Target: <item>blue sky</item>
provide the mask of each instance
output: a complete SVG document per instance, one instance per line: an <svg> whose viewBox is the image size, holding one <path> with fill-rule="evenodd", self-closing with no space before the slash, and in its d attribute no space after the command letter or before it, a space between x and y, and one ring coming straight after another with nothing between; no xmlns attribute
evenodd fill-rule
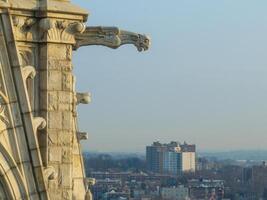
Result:
<svg viewBox="0 0 267 200"><path fill-rule="evenodd" d="M259 0L255 1L241 0L170 0L166 1L138 0L133 1L125 0L74 0L73 3L81 6L91 12L87 25L117 26L123 29L150 35L152 39L152 45L149 51L142 53L137 52L133 46L124 46L116 50L94 46L80 48L74 55L74 64L78 91L91 91L93 98L91 105L79 105L79 126L81 130L89 132L89 140L83 143L84 150L104 151L143 152L146 146L156 140L167 142L171 140L184 141L197 144L199 150L267 149L267 19L266 11L267 1Z"/></svg>

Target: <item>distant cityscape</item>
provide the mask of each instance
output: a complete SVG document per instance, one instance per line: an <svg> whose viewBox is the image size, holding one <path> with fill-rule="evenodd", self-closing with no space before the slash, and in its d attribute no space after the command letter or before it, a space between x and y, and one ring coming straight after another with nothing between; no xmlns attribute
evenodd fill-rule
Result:
<svg viewBox="0 0 267 200"><path fill-rule="evenodd" d="M207 200L225 200L229 199L234 200L250 200L267 199L267 166L265 160L264 153L259 158L253 155L261 155L259 152L247 151L242 152L238 151L231 153L198 153L197 148L195 144L182 143L171 141L170 143L164 144L157 141L146 147L145 156L140 154L120 154L84 153L84 160L87 177L91 177L95 179L95 185L91 186L92 191L95 200Z"/></svg>

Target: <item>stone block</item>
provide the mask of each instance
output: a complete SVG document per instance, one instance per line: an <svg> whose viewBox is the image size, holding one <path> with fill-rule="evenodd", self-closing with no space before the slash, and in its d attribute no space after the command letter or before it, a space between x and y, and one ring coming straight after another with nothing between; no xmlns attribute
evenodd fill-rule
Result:
<svg viewBox="0 0 267 200"><path fill-rule="evenodd" d="M64 190L62 194L62 200L72 200L72 190L70 189L66 190Z"/></svg>
<svg viewBox="0 0 267 200"><path fill-rule="evenodd" d="M73 156L73 177L83 177L83 175L82 170L79 169L83 169L80 167L82 167L81 162L82 157L80 155L76 154L74 155Z"/></svg>
<svg viewBox="0 0 267 200"><path fill-rule="evenodd" d="M62 129L62 112L58 112L56 111L54 112L48 112L48 117L47 122L48 128L55 129Z"/></svg>
<svg viewBox="0 0 267 200"><path fill-rule="evenodd" d="M64 60L66 60L68 58L67 55L67 45L63 44L59 44L49 43L47 47L47 49L49 53L49 59Z"/></svg>
<svg viewBox="0 0 267 200"><path fill-rule="evenodd" d="M62 89L65 91L72 91L73 89L73 77L71 73L69 72L62 72Z"/></svg>
<svg viewBox="0 0 267 200"><path fill-rule="evenodd" d="M60 167L60 177L59 177L61 181L61 186L65 188L72 188L72 165L70 164L61 164Z"/></svg>
<svg viewBox="0 0 267 200"><path fill-rule="evenodd" d="M56 192L58 188L58 184L57 180L49 180L48 183L48 187L50 190L54 190Z"/></svg>
<svg viewBox="0 0 267 200"><path fill-rule="evenodd" d="M62 148L59 146L51 146L53 147L49 147L48 152L49 152L48 154L49 162L57 162L61 163L62 161Z"/></svg>
<svg viewBox="0 0 267 200"><path fill-rule="evenodd" d="M71 111L72 109L72 105L71 104L61 103L62 104L58 104L58 110L61 111Z"/></svg>
<svg viewBox="0 0 267 200"><path fill-rule="evenodd" d="M72 104L73 100L73 93L69 91L59 91L58 94L58 98L59 104Z"/></svg>
<svg viewBox="0 0 267 200"><path fill-rule="evenodd" d="M64 60L49 59L48 62L48 64L47 68L51 70L55 70L62 71L71 72L71 71L73 67L72 68L72 63L68 61Z"/></svg>
<svg viewBox="0 0 267 200"><path fill-rule="evenodd" d="M74 130L74 121L72 113L73 112L67 111L63 112L62 113L62 128L63 130L67 130L71 131Z"/></svg>
<svg viewBox="0 0 267 200"><path fill-rule="evenodd" d="M61 131L55 130L50 129L50 131L49 129L47 133L48 137L48 145L51 146L57 146L59 143L59 132Z"/></svg>
<svg viewBox="0 0 267 200"><path fill-rule="evenodd" d="M63 147L62 150L62 163L66 163L67 165L67 163L72 164L73 160L72 152L72 148L68 147Z"/></svg>
<svg viewBox="0 0 267 200"><path fill-rule="evenodd" d="M84 194L87 192L85 191L84 178L82 177L80 178L73 178L73 196L77 197L75 198L78 199L84 199Z"/></svg>
<svg viewBox="0 0 267 200"><path fill-rule="evenodd" d="M47 110L52 111L57 111L58 109L58 92L56 91L51 91L47 92L48 97L48 101Z"/></svg>
<svg viewBox="0 0 267 200"><path fill-rule="evenodd" d="M72 105L73 99L73 93L69 92L57 91L42 91L41 94L41 104L40 106L42 110L55 111L59 110L60 111L71 111L73 107L73 103ZM47 97L47 101L46 99Z"/></svg>
<svg viewBox="0 0 267 200"><path fill-rule="evenodd" d="M58 136L58 144L61 146L72 146L73 138L73 133L70 131L61 131Z"/></svg>
<svg viewBox="0 0 267 200"><path fill-rule="evenodd" d="M62 81L65 81L63 80L62 79L62 75L61 71L51 70L48 72L47 83L47 90L58 90L56 91L62 90Z"/></svg>
<svg viewBox="0 0 267 200"><path fill-rule="evenodd" d="M79 155L80 153L80 147L78 143L76 142L78 141L74 141L73 146L73 154L75 155Z"/></svg>

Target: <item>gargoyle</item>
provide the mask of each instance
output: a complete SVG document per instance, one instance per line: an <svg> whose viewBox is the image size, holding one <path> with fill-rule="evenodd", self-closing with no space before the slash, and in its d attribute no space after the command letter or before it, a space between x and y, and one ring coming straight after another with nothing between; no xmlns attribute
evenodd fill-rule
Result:
<svg viewBox="0 0 267 200"><path fill-rule="evenodd" d="M86 132L77 132L77 136L78 140L87 140L88 138L88 133Z"/></svg>
<svg viewBox="0 0 267 200"><path fill-rule="evenodd" d="M91 94L89 93L76 93L76 97L77 105L80 104L89 104L91 101Z"/></svg>
<svg viewBox="0 0 267 200"><path fill-rule="evenodd" d="M108 47L115 49L118 48L123 45L128 44L133 44L138 50L139 51L143 51L148 50L148 49L150 45L150 39L148 36L122 30L116 27L104 27L98 26L100 27L87 27L83 33L79 33L75 35L76 44L74 45L74 49L77 49L82 46L96 45L100 45Z"/></svg>

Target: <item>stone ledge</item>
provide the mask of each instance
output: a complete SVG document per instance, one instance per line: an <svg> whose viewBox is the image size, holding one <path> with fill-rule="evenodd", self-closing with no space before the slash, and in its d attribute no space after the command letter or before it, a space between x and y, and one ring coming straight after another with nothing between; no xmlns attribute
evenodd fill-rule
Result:
<svg viewBox="0 0 267 200"><path fill-rule="evenodd" d="M59 14L70 15L77 15L74 17L78 18L78 16L81 20L86 21L89 14L87 10L81 8L69 2L65 1L56 1L50 0L52 1L47 2L47 0L42 2L35 0L26 0L28 1L22 0L9 0L9 3L3 2L1 2L0 7L8 8L8 7L15 10L26 10L35 11L36 18L37 17L42 17L53 16L59 18ZM65 16L63 17L72 19L74 18L69 16ZM36 11L40 11L39 13L37 12Z"/></svg>

